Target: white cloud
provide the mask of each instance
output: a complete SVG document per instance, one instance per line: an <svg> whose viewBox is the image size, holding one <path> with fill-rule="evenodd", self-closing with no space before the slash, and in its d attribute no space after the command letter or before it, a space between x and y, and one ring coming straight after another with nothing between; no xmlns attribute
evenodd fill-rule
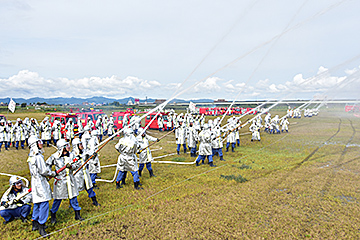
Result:
<svg viewBox="0 0 360 240"><path fill-rule="evenodd" d="M269 87L269 91L272 93L280 92L280 89L279 91L275 84L271 84Z"/></svg>
<svg viewBox="0 0 360 240"><path fill-rule="evenodd" d="M200 83L196 86L195 85L194 90L196 93L203 92L210 93L214 92L218 92L218 91L222 90L222 87L217 83L223 81L224 80L217 77L211 77Z"/></svg>
<svg viewBox="0 0 360 240"><path fill-rule="evenodd" d="M267 89L269 85L269 79L264 79L266 80L260 80L256 83L255 87L256 85L256 88L263 89Z"/></svg>
<svg viewBox="0 0 360 240"><path fill-rule="evenodd" d="M146 80L131 76L129 76L124 79L115 76L100 78L102 77L93 77L77 79L60 78L54 79L48 79L41 77L38 73L27 70L22 70L17 74L6 79L0 79L1 88L0 89L1 96L20 97L28 98L33 97L45 97L49 98L54 97L80 97L103 96L118 96L126 94L131 95L141 94L145 92L162 86L159 82Z"/></svg>

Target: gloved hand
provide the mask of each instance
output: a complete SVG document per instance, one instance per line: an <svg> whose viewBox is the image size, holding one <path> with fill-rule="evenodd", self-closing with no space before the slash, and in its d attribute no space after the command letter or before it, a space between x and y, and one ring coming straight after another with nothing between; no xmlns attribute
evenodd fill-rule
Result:
<svg viewBox="0 0 360 240"><path fill-rule="evenodd" d="M16 204L24 204L24 203L20 198L19 200L15 199L14 199L13 203Z"/></svg>
<svg viewBox="0 0 360 240"><path fill-rule="evenodd" d="M3 207L7 208L9 207L9 204L7 202L3 201L2 203L1 201L1 206L5 206Z"/></svg>
<svg viewBox="0 0 360 240"><path fill-rule="evenodd" d="M157 137L156 142L159 142L161 140L158 138Z"/></svg>
<svg viewBox="0 0 360 240"><path fill-rule="evenodd" d="M67 163L66 166L66 168L71 169L72 167L70 163Z"/></svg>

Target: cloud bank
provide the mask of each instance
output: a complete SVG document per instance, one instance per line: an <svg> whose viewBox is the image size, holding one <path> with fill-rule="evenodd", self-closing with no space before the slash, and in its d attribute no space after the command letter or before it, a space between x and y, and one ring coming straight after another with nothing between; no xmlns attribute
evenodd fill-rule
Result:
<svg viewBox="0 0 360 240"><path fill-rule="evenodd" d="M78 79L58 78L45 78L38 73L27 70L23 70L8 78L0 79L0 94L5 97L21 98L42 97L48 98L59 97L85 97L100 96L118 98L126 96L140 97L141 98L148 96L154 98L169 98L181 84L179 83L171 83L163 84L155 80L149 80L131 76L123 78L114 75L109 77L86 77ZM311 97L320 94L325 94L340 86L346 86L349 81L347 76L354 75L359 72L359 68L347 69L344 76L331 76L326 68L321 65L316 76L306 78L300 73L295 75L291 81L287 81L282 84L276 84L272 83L271 79L262 79L251 85L247 85L234 79L223 79L219 77L211 77L200 83L180 97L193 98L210 98L214 99L218 98L233 99L239 94L238 99L264 99L274 97L278 99L287 98L291 98L296 95L301 95ZM350 86L344 87L343 91L348 92L355 89L359 89L359 81L352 79ZM353 96L347 95L348 98L355 98L358 96ZM192 84L197 80L193 80L188 84Z"/></svg>

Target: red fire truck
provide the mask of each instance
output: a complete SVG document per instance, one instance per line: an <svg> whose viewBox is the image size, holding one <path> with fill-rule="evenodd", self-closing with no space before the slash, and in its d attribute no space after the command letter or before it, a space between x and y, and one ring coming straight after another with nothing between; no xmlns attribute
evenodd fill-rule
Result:
<svg viewBox="0 0 360 240"><path fill-rule="evenodd" d="M123 128L124 117L126 116L128 123L130 122L130 118L134 115L134 112L130 111L125 111L127 112L113 112L111 115L112 118L113 116L114 124L115 131L116 131Z"/></svg>
<svg viewBox="0 0 360 240"><path fill-rule="evenodd" d="M89 117L91 121L93 121L95 127L95 124L99 116L103 117L101 118L105 117L105 113L101 110L92 110L88 112L79 112L75 114L78 116L80 116L83 127L84 126L88 125L87 124L88 119Z"/></svg>
<svg viewBox="0 0 360 240"><path fill-rule="evenodd" d="M146 127L150 122L156 115L158 113L152 113L147 116L146 115L145 122ZM161 116L160 115L161 114L162 119L163 119L164 126L166 126L168 121L168 113L163 112L161 113L157 116ZM159 128L157 119L156 119L150 124L149 129L156 129L158 130Z"/></svg>
<svg viewBox="0 0 360 240"><path fill-rule="evenodd" d="M56 120L60 121L61 127L61 133L63 138L67 137L66 136L65 126L66 124L69 120L71 118L74 124L74 133L78 133L77 117L75 113L47 113L45 114L50 115L50 119L49 120L52 127L55 120Z"/></svg>

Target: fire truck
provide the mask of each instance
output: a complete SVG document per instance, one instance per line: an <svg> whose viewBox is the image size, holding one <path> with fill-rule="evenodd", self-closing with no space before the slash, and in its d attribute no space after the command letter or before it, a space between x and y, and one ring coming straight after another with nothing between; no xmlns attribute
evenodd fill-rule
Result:
<svg viewBox="0 0 360 240"><path fill-rule="evenodd" d="M152 113L147 116L146 115L145 122L145 126L147 126L150 122L156 115L158 113ZM163 120L164 126L166 126L168 121L168 113L162 112L158 115L159 118L160 114ZM157 119L153 120L149 127L149 129L156 129L158 130L159 128Z"/></svg>
<svg viewBox="0 0 360 240"><path fill-rule="evenodd" d="M74 124L74 131L75 135L78 131L77 118L77 117L75 113L59 113L55 112L57 113L47 113L45 114L50 115L50 123L52 127L53 125L55 120L56 120L60 121L62 138L66 138L66 134L65 127L66 124L69 120L71 118Z"/></svg>
<svg viewBox="0 0 360 240"><path fill-rule="evenodd" d="M113 112L111 115L112 118L113 116L114 124L115 131L116 131L123 128L124 117L126 116L128 124L130 121L130 119L134 114L135 116L134 112L130 111L125 111L127 112Z"/></svg>
<svg viewBox="0 0 360 240"><path fill-rule="evenodd" d="M84 112L79 112L75 113L77 117L80 117L81 119L82 125L85 126L87 125L88 117L94 123L94 127L99 116L101 116L103 118L105 117L105 113L101 110L90 110L92 111Z"/></svg>

